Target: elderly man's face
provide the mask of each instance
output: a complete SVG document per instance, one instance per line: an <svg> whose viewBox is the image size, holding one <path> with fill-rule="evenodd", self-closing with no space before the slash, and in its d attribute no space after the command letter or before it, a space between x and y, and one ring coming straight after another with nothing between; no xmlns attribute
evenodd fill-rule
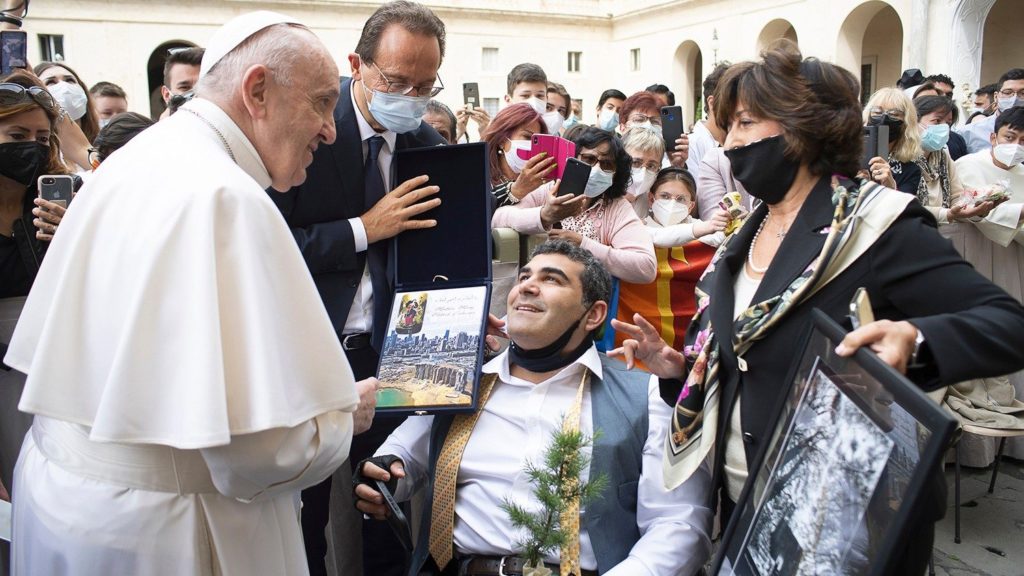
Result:
<svg viewBox="0 0 1024 576"><path fill-rule="evenodd" d="M312 43L309 57L299 69L293 72L290 86L279 84L273 78L269 79L267 110L265 121L266 126L258 131L257 149L271 177L273 188L284 192L306 180L306 169L312 161L314 152L321 143L330 144L334 142L336 135L333 113L339 96L338 69L325 49L317 42Z"/></svg>

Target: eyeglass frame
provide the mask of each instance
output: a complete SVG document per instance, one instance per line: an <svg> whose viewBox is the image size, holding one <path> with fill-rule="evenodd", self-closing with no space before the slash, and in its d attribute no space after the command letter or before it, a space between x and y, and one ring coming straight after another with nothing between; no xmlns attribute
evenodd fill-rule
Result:
<svg viewBox="0 0 1024 576"><path fill-rule="evenodd" d="M436 82L441 86L435 85L431 86L429 94L421 94L420 92L423 88L412 85L408 85L407 89L403 91L391 89L394 86L405 86L403 83L390 81L378 65L374 62L364 59L360 56L362 62L375 68L377 72L384 81L386 85L386 93L395 95L408 96L414 89L418 93L412 97L429 98L435 98L445 87L439 74L437 74Z"/></svg>
<svg viewBox="0 0 1024 576"><path fill-rule="evenodd" d="M906 113L897 109L886 109L876 106L868 110L869 117L880 117L884 114L896 119L905 120L906 116Z"/></svg>
<svg viewBox="0 0 1024 576"><path fill-rule="evenodd" d="M663 122L660 115L649 116L638 112L632 112L627 119L626 123L636 123L649 122L653 125L662 126Z"/></svg>
<svg viewBox="0 0 1024 576"><path fill-rule="evenodd" d="M1014 91L1011 89L1002 89L998 91L999 96L1008 97L1016 96L1024 99L1024 88ZM1009 91L1009 93L1006 92Z"/></svg>
<svg viewBox="0 0 1024 576"><path fill-rule="evenodd" d="M583 153L581 152L578 157L579 160L591 167L598 166L605 171L615 172L617 167L614 158L609 156L605 161L597 154L591 152ZM592 164L588 159L584 158L585 155L595 160Z"/></svg>
<svg viewBox="0 0 1024 576"><path fill-rule="evenodd" d="M646 170L651 172L656 173L661 169L661 164L655 161L645 161L641 159L631 159L631 165L632 169L643 168ZM652 164L655 168L651 169Z"/></svg>
<svg viewBox="0 0 1024 576"><path fill-rule="evenodd" d="M36 86L26 87L13 82L2 82L0 85L0 92L7 92L20 94L22 97L15 101L7 103L2 102L3 98L0 96L0 105L11 105L18 104L22 102L31 101L46 109L53 110L57 110L57 103L47 89ZM45 96L45 101L39 98L40 95Z"/></svg>

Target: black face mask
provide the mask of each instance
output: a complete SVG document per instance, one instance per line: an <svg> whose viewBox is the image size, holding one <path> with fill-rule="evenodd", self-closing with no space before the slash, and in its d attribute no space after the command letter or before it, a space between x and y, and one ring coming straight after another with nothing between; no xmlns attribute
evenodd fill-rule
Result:
<svg viewBox="0 0 1024 576"><path fill-rule="evenodd" d="M46 166L49 158L49 147L38 142L10 142L0 144L0 175L4 176L27 187L33 184L40 173Z"/></svg>
<svg viewBox="0 0 1024 576"><path fill-rule="evenodd" d="M799 169L799 163L785 157L785 142L782 135L777 135L737 148L723 152L731 163L732 174L744 187L750 195L768 204L775 204L782 200L794 181Z"/></svg>
<svg viewBox="0 0 1024 576"><path fill-rule="evenodd" d="M589 336L584 338L580 345L574 350L566 354L562 354L564 349L571 339L579 323L586 317L586 312L579 320L571 324L561 336L549 345L535 350L527 350L520 347L513 341L509 345L509 361L511 365L516 365L535 373L544 373L562 368L572 363L586 352L592 344L592 340Z"/></svg>
<svg viewBox="0 0 1024 576"><path fill-rule="evenodd" d="M883 125L889 127L889 135L888 140L890 144L898 140L902 137L905 128L905 124L903 120L889 116L887 113L880 115L874 115L869 118L868 126L872 126Z"/></svg>

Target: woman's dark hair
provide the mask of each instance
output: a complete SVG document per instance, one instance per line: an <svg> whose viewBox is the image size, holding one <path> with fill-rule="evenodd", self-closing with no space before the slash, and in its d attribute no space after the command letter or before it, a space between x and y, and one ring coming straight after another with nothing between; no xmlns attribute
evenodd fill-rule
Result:
<svg viewBox="0 0 1024 576"><path fill-rule="evenodd" d="M395 23L408 32L419 35L435 37L438 42L441 59L445 57L446 39L446 32L444 24L430 9L423 5L405 0L396 0L382 5L366 20L355 50L363 61L375 63L380 40L387 28Z"/></svg>
<svg viewBox="0 0 1024 576"><path fill-rule="evenodd" d="M602 196L606 200L611 200L624 196L631 179L632 159L623 147L619 138L612 133L588 125L572 139L576 147L576 157L578 158L583 148L594 149L606 142L609 144L609 152L615 163L616 168L614 174L612 184Z"/></svg>
<svg viewBox="0 0 1024 576"><path fill-rule="evenodd" d="M110 119L109 123L102 129L93 144L97 151L98 159L101 163L115 151L119 149L144 130L154 124L153 120L140 114L132 112L126 112L117 115Z"/></svg>
<svg viewBox="0 0 1024 576"><path fill-rule="evenodd" d="M626 100L626 95L622 92L616 89L610 89L603 91L599 98L599 102L597 108L601 108L609 98L614 98L622 100Z"/></svg>
<svg viewBox="0 0 1024 576"><path fill-rule="evenodd" d="M714 112L717 125L727 130L732 126L733 117L741 105L753 117L776 121L781 125L788 158L807 164L812 175L836 174L852 177L858 172L862 147L862 123L859 99L859 82L850 72L838 66L812 58L804 60L794 43L781 39L762 54L762 61L737 63L730 67L723 76L716 91Z"/></svg>
<svg viewBox="0 0 1024 576"><path fill-rule="evenodd" d="M58 67L64 68L74 77L86 96L87 102L87 107L86 114L78 120L78 122L84 134L90 141L96 137L99 131L99 120L91 94L86 85L75 71L63 62L51 62L45 61L36 65L33 70L36 76L41 76L43 72L51 68Z"/></svg>
<svg viewBox="0 0 1024 576"><path fill-rule="evenodd" d="M949 98L942 96L923 96L915 98L913 102L919 119L930 113L937 112L944 115L950 112L954 109L954 102Z"/></svg>
<svg viewBox="0 0 1024 576"><path fill-rule="evenodd" d="M48 143L49 152L44 174L69 174L70 171L61 159L60 144L57 134L58 130L59 107L53 100L51 96L48 100L52 105L46 106L34 98L29 97L22 102L15 104L0 107L0 120L8 118L38 108L43 110L50 124L51 131ZM16 69L6 76L0 78L0 82L17 84L27 89L32 88L46 89L42 82L33 74L24 70ZM35 186L34 181L31 186Z"/></svg>

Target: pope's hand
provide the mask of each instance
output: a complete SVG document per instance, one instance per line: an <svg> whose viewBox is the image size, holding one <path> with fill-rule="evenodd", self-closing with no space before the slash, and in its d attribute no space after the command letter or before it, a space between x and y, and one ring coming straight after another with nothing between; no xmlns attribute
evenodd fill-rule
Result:
<svg viewBox="0 0 1024 576"><path fill-rule="evenodd" d="M681 378L685 371L685 358L681 353L670 346L662 339L656 328L639 314L635 314L633 319L636 324L625 323L616 319L612 319L612 327L617 331L623 332L627 337L622 346L608 352L608 357L619 357L625 360L627 369L633 369L636 360L643 361L651 373L661 378Z"/></svg>
<svg viewBox="0 0 1024 576"><path fill-rule="evenodd" d="M428 176L424 175L406 181L387 194L368 211L360 217L364 227L369 244L392 237L406 230L436 227L437 221L432 219L416 219L415 217L440 205L441 198L427 198L439 192L438 186L424 186L428 180Z"/></svg>
<svg viewBox="0 0 1024 576"><path fill-rule="evenodd" d="M355 505L358 510L378 520L383 520L390 512L380 492L374 489L369 484L361 483L355 486L354 491L356 499ZM370 462L364 463L361 474L369 480L380 480L385 482L389 481L392 475L397 478L405 478L404 467L400 459L390 465L390 473Z"/></svg>
<svg viewBox="0 0 1024 576"><path fill-rule="evenodd" d="M356 382L356 388L359 395L359 404L353 416L354 426L354 434L359 434L368 430L372 424L375 412L376 400L376 392L378 385L378 380L373 377Z"/></svg>

